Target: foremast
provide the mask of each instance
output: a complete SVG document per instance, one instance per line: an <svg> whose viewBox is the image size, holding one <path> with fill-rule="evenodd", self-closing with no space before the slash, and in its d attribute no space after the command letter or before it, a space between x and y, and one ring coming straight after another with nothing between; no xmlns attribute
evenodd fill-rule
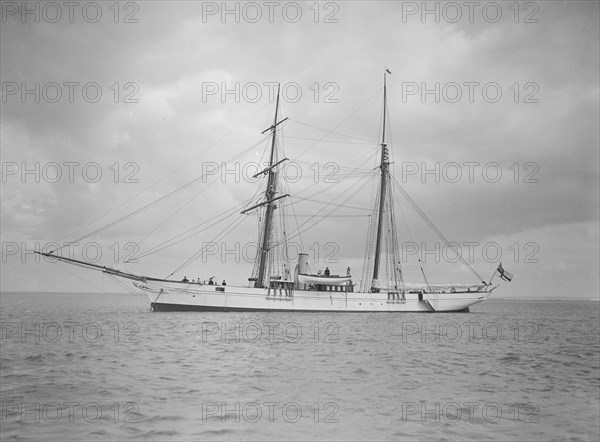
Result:
<svg viewBox="0 0 600 442"><path fill-rule="evenodd" d="M274 201L281 198L276 198L277 188L276 170L274 166L276 141L276 133L277 127L280 122L277 121L278 116L280 93L280 85L278 85L278 89L276 102L275 113L273 124L268 130L272 130L272 135L270 156L268 168L265 170L268 174L267 185L265 196L266 211L262 235L262 240L260 249L257 254L258 264L258 272L255 283L255 287L265 287L267 265L269 260L269 250L271 246L272 226L275 207Z"/></svg>

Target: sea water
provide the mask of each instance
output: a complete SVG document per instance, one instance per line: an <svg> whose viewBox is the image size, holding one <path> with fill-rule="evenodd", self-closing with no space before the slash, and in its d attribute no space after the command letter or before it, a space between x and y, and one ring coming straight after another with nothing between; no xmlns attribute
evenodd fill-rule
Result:
<svg viewBox="0 0 600 442"><path fill-rule="evenodd" d="M132 295L100 294L30 294L1 293L1 440L9 440L347 440L599 440L600 367L599 306L597 302L489 301L473 306L471 313L419 314L356 313L352 314L151 312L148 303Z"/></svg>

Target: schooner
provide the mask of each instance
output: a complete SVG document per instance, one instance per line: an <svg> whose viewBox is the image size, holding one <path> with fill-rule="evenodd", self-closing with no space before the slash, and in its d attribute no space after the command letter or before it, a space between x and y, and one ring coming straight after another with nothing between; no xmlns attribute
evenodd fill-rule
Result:
<svg viewBox="0 0 600 442"><path fill-rule="evenodd" d="M184 281L140 275L76 259L64 257L54 252L35 252L65 262L100 271L115 278L128 280L146 295L153 311L286 311L309 312L448 312L467 311L470 306L486 299L495 287L484 281L464 259L463 263L473 272L477 280L472 284L430 284L426 277L424 283L412 283L405 281L400 262L400 250L395 226L393 190L390 168L390 154L386 140L387 96L387 76L390 72L386 69L384 73L383 98L383 128L380 145L379 182L369 229L362 283L360 289L348 266L346 275L317 274L311 272L307 253L300 253L295 265L287 261L279 271L274 266L277 251L287 244L276 236L282 230L275 228L275 213L290 196L280 186L279 168L287 160L278 153L277 133L285 119L279 120L279 89L277 94L273 124L262 133L270 132L270 150L268 166L254 176L265 176L266 189L261 200L243 210L242 214L259 213L262 220L260 226L257 253L252 274L247 285L219 285L213 281ZM505 271L499 267L500 277Z"/></svg>

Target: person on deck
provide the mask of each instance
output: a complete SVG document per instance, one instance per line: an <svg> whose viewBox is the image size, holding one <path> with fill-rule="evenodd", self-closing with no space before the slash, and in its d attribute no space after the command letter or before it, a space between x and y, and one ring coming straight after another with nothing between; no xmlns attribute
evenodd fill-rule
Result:
<svg viewBox="0 0 600 442"><path fill-rule="evenodd" d="M324 275L327 277L331 276L330 275L330 271L328 267L327 266L324 272Z"/></svg>
<svg viewBox="0 0 600 442"><path fill-rule="evenodd" d="M182 281L183 282L189 282L189 281L185 275Z"/></svg>
<svg viewBox="0 0 600 442"><path fill-rule="evenodd" d="M214 275L213 277L210 277L208 284L211 285L215 285L214 279Z"/></svg>

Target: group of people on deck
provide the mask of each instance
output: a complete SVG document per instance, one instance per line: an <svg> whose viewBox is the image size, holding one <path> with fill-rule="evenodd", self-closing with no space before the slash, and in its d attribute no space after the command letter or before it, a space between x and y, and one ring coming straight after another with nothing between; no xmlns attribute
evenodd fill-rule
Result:
<svg viewBox="0 0 600 442"><path fill-rule="evenodd" d="M218 285L215 276L211 276L207 282L203 281L199 278L195 280L190 281L193 283L203 284L202 283L210 285ZM320 269L318 272L319 277L323 274L326 277L330 277L331 273L330 274L330 270L327 266L322 274L322 272ZM182 282L189 283L187 276L183 277ZM350 276L350 266L347 269L347 276ZM289 272L286 268L286 278L289 277ZM223 286L227 285L224 279L221 284Z"/></svg>
<svg viewBox="0 0 600 442"><path fill-rule="evenodd" d="M320 269L317 274L319 276L321 276L322 274L326 277L329 277L330 275L330 271L328 267L327 266L323 274Z"/></svg>
<svg viewBox="0 0 600 442"><path fill-rule="evenodd" d="M207 284L210 285L218 285L214 276L210 277ZM196 280L192 280L191 282L194 283L199 283L199 284L204 283L206 283L199 278ZM181 282L190 282L186 276L185 275ZM222 286L226 286L227 285L225 280L223 280L221 284Z"/></svg>
<svg viewBox="0 0 600 442"><path fill-rule="evenodd" d="M329 277L330 275L330 271L328 267L326 267L324 273L323 271L323 275L326 277ZM348 266L346 276L350 276L351 275L350 271L352 270ZM321 276L322 274L321 270L319 270L317 274L319 275L317 276Z"/></svg>

